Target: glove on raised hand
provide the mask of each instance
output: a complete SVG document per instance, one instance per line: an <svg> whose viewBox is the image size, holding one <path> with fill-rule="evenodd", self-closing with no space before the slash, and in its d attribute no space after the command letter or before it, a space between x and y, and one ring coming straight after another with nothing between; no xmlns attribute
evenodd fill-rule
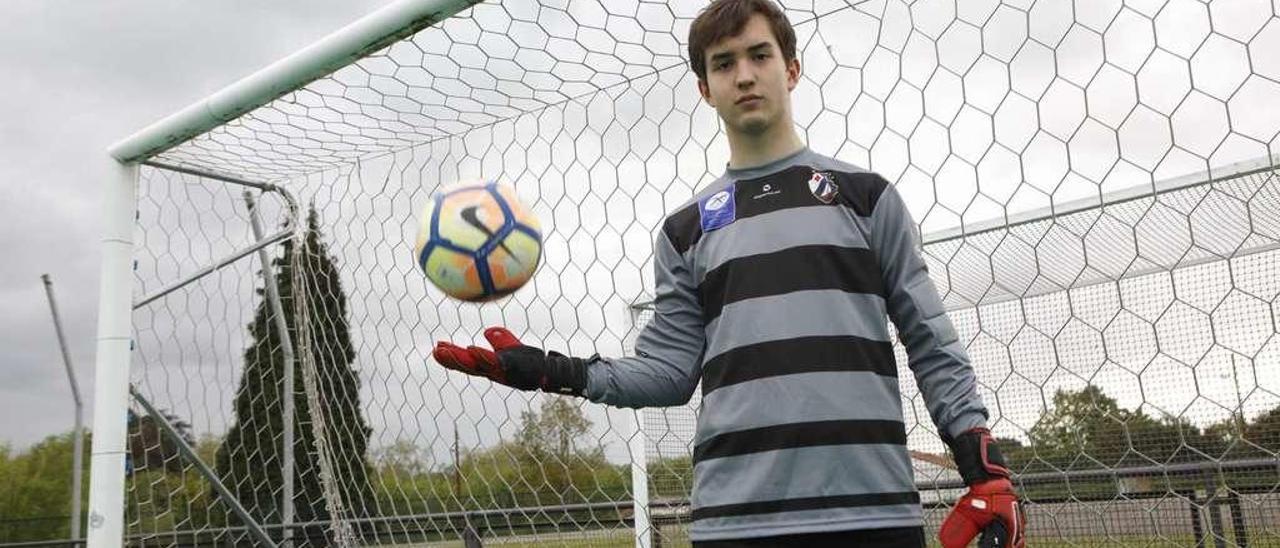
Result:
<svg viewBox="0 0 1280 548"><path fill-rule="evenodd" d="M494 350L473 346L463 347L447 342L438 342L433 352L435 360L445 367L472 375L484 377L496 382L522 390L540 389L546 392L579 396L584 396L587 380L586 360L570 357L554 352L545 353L542 349L522 344L510 331L502 327L489 327L483 334Z"/></svg>

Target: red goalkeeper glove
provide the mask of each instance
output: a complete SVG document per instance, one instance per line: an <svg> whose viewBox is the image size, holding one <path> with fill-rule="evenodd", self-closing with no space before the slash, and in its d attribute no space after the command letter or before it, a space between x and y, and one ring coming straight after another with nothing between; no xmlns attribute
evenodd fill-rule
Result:
<svg viewBox="0 0 1280 548"><path fill-rule="evenodd" d="M507 329L500 327L492 327L483 331L493 350L472 346L465 348L446 342L438 342L433 352L434 359L444 367L472 375L484 377L496 382L522 390L540 389L546 392L583 396L586 388L587 380L586 360L565 356L555 352L546 353L541 349L523 344Z"/></svg>
<svg viewBox="0 0 1280 548"><path fill-rule="evenodd" d="M944 548L965 548L974 537L980 535L978 548L1024 548L1026 523L1023 509L1010 480L1010 472L988 429L974 428L953 439L946 440L951 447L959 472L970 489L957 503L943 523L939 533L939 538Z"/></svg>

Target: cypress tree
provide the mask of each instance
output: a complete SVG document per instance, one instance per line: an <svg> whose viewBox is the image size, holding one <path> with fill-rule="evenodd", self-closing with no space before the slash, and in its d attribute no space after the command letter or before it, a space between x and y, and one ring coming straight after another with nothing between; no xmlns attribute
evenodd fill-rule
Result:
<svg viewBox="0 0 1280 548"><path fill-rule="evenodd" d="M352 368L355 355L349 331L346 300L335 261L322 241L318 217L313 207L309 214L301 253L310 331L310 355L318 373L317 384L334 478L340 489L347 517L371 516L373 503L366 452L371 431L361 414L358 373ZM257 289L258 301L255 317L248 327L253 341L244 354L244 367L234 403L235 419L216 458L217 473L242 504L261 524L281 522L283 423L283 378L285 362L281 339L264 286ZM293 257L299 251L296 240L287 240L283 245L283 256L272 261L290 339L295 346L294 403L294 522L327 521L331 517L326 507L312 424L312 412L303 385L304 364L295 314ZM297 545L326 545L322 527L295 531L294 536Z"/></svg>

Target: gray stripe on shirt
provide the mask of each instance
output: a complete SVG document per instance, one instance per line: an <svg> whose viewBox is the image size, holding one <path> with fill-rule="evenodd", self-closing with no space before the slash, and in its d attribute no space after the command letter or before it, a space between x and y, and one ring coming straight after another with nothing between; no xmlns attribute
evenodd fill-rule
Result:
<svg viewBox="0 0 1280 548"><path fill-rule="evenodd" d="M699 507L831 495L904 492L914 490L913 484L902 480L914 477L908 454L898 445L837 445L798 448L732 456L700 462L696 466L693 505Z"/></svg>
<svg viewBox="0 0 1280 548"><path fill-rule="evenodd" d="M700 285L707 272L735 258L773 252L804 245L825 245L866 249L868 245L860 231L851 230L849 216L853 213L840 206L819 205L815 206L783 209L738 220L721 229L706 234L685 254L693 268L695 283Z"/></svg>
<svg viewBox="0 0 1280 548"><path fill-rule="evenodd" d="M882 420L903 421L898 379L864 371L805 373L768 377L726 386L707 394L703 402L695 439L695 445L720 434L753 428L787 424L834 420Z"/></svg>
<svg viewBox="0 0 1280 548"><path fill-rule="evenodd" d="M850 335L878 341L890 341L884 300L878 294L848 293L837 290L811 290L744 300L726 305L719 316L706 327L708 345L705 355L705 361L734 348L769 341L810 336L831 336Z"/></svg>
<svg viewBox="0 0 1280 548"><path fill-rule="evenodd" d="M834 508L765 514L757 514L708 518L696 521L690 526L690 539L697 542L767 535L772 536L789 534L899 527L917 527L923 525L923 512L920 504L911 504Z"/></svg>

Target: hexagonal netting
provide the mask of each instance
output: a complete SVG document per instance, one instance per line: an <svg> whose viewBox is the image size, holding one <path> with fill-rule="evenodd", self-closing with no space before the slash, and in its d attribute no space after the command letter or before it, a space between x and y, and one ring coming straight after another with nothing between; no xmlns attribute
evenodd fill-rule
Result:
<svg viewBox="0 0 1280 548"><path fill-rule="evenodd" d="M137 201L135 299L132 384L170 418L160 419L135 404L131 413L126 508L127 537L146 544L249 543L247 525L157 422L172 421L209 470L272 538L300 544L686 545L696 395L687 406L638 412L513 390L430 364L435 341L478 342L484 326L504 324L532 344L574 355L621 356L652 313L652 239L663 218L722 172L729 153L714 110L699 99L685 56L687 28L704 1L506 0L478 3L196 137L144 158ZM917 0L784 0L798 35L803 78L793 95L797 127L812 149L878 172L897 186L919 226L931 274L973 359L991 425L1019 477L1035 546L1280 544L1280 128L1280 3L1263 0ZM411 251L421 209L439 185L476 177L509 182L538 215L544 231L543 262L528 286L502 301L478 305L451 300L425 282ZM931 532L961 485L897 346L908 438ZM150 299L159 290L212 264L225 264L175 291ZM261 239L281 242L243 253Z"/></svg>

